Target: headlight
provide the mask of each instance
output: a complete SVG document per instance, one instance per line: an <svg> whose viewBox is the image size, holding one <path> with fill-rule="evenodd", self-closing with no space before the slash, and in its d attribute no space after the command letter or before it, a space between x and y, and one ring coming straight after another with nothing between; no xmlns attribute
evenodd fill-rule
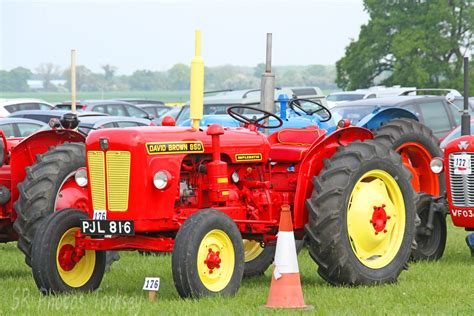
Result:
<svg viewBox="0 0 474 316"><path fill-rule="evenodd" d="M442 158L436 157L431 160L430 165L431 171L436 174L438 174L442 172L443 170L443 162Z"/></svg>
<svg viewBox="0 0 474 316"><path fill-rule="evenodd" d="M75 174L75 181L78 186L83 187L87 186L88 182L87 174L87 170L85 168L81 168L77 170Z"/></svg>
<svg viewBox="0 0 474 316"><path fill-rule="evenodd" d="M240 179L239 174L237 172L233 172L231 177L233 182L236 183L238 183Z"/></svg>
<svg viewBox="0 0 474 316"><path fill-rule="evenodd" d="M162 190L168 187L169 184L171 179L171 176L169 172L164 170L161 170L154 174L153 183L156 188Z"/></svg>

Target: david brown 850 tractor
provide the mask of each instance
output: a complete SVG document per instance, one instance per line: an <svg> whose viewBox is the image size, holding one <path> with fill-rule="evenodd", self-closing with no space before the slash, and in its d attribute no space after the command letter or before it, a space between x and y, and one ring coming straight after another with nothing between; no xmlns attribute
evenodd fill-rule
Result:
<svg viewBox="0 0 474 316"><path fill-rule="evenodd" d="M173 251L172 260L173 279L181 297L235 294L245 270L259 268L244 264L244 245L241 239L247 239L247 251L256 245L273 243L276 238L281 205L290 204L297 239L308 235L310 255L318 265L318 272L328 282L339 285L379 284L395 281L405 266L410 254L415 232L415 193L410 183L411 174L403 165L399 154L372 140L371 131L356 127L343 127L330 134L321 129L283 129L268 136L259 132L256 128L266 128L264 120L269 117L282 123L274 114L257 109L263 116L250 118L240 113L239 107L231 107L228 112L246 127L225 128L215 124L201 130L188 127L150 127L93 131L86 140L87 174L81 174L91 194L91 203L87 208L88 214L78 208L66 209L48 216L36 234L32 251L33 274L38 288L45 293L94 290L100 285L104 271L104 250Z"/></svg>

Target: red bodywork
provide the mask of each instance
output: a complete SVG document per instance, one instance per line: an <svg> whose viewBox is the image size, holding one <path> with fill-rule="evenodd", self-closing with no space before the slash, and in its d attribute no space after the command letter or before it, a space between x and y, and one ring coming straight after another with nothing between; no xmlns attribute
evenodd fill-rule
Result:
<svg viewBox="0 0 474 316"><path fill-rule="evenodd" d="M0 242L4 242L16 240L17 236L12 227L12 225L16 218L16 214L13 208L13 204L18 198L19 194L17 185L23 181L26 175L26 167L33 165L36 161L36 156L46 152L49 148L65 142L85 142L85 137L76 132L67 130L48 130L46 131L41 131L23 139L18 138L6 139L0 130L0 135L3 139L5 151L4 155L5 159L3 164L0 168L0 185L4 186L10 191L11 195L10 200L5 204L0 206ZM62 205L77 206L76 200L81 197L75 192L70 191L62 196ZM82 198L87 198L88 192L83 190ZM71 190L72 185L68 184L65 186Z"/></svg>
<svg viewBox="0 0 474 316"><path fill-rule="evenodd" d="M108 199L110 175L102 175L107 192L94 193L96 189L91 189L92 196L106 196L107 220L133 220L136 236L89 239L78 234L77 246L89 249L134 249L172 251L174 236L184 221L192 214L204 208L214 208L229 215L236 223L245 238L266 241L275 239L282 204L291 204L295 234L301 238L304 233L303 229L308 217L305 205L313 190L312 179L322 169L324 159L332 156L338 147L357 140L373 139L371 132L363 128L349 127L339 129L328 136L324 130L314 129L284 129L267 136L250 128L225 128L213 126L199 130L185 127L160 127L129 128L121 130L101 130L90 133L86 141L88 157L90 152L130 152L129 185L127 210L111 211ZM171 180L165 189L159 190L153 185L153 176L162 169L169 173ZM180 152L179 143L184 141L204 145L201 152ZM97 176L97 172L92 173L88 159L89 189ZM164 146L166 141L168 148L176 152L162 152L159 146ZM104 158L105 167L101 170L107 170L108 158ZM90 206L90 217L93 218L94 207ZM238 175L239 181L232 181Z"/></svg>
<svg viewBox="0 0 474 316"><path fill-rule="evenodd" d="M454 170L450 169L450 156L454 153L467 153L471 155L471 167L474 156L474 137L470 135L465 136L462 136L449 142L444 151L444 166L446 181L447 196L449 209L454 225L467 228L474 228L474 169L472 170L473 174L471 175L464 175L464 180L461 180L459 176L454 180ZM465 203L453 202L453 195L459 196L457 195L461 194L465 196L464 200L467 201L473 200L473 203L467 202L467 206Z"/></svg>

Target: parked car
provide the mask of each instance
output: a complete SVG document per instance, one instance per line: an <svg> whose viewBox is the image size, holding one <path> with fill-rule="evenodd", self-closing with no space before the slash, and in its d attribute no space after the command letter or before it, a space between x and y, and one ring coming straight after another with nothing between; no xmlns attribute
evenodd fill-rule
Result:
<svg viewBox="0 0 474 316"><path fill-rule="evenodd" d="M53 108L53 106L47 102L43 100L37 99L0 99L0 117L5 117L12 113L23 110L49 110Z"/></svg>
<svg viewBox="0 0 474 316"><path fill-rule="evenodd" d="M358 89L354 91L349 91L333 92L327 96L328 105L333 108L335 105L350 101L354 101L358 100L376 98L393 96L397 96L407 91L417 90L415 87L407 87L395 86L391 87L379 86L375 86L365 89Z"/></svg>
<svg viewBox="0 0 474 316"><path fill-rule="evenodd" d="M25 111L19 111L14 113L9 116L11 118L25 118L40 121L48 124L51 118L60 118L63 114L71 112L67 110L57 110L53 111L49 110L27 110ZM78 117L82 118L86 117L95 116L100 116L104 117L109 115L103 113L97 112L81 111L77 113Z"/></svg>
<svg viewBox="0 0 474 316"><path fill-rule="evenodd" d="M134 98L118 98L114 100L130 103L137 105L146 104L150 104L165 105L164 101L146 99Z"/></svg>
<svg viewBox="0 0 474 316"><path fill-rule="evenodd" d="M146 126L150 126L151 124L150 120L130 117L104 116L80 116L78 129L85 134L89 133L93 130L105 128L120 128L131 127Z"/></svg>
<svg viewBox="0 0 474 316"><path fill-rule="evenodd" d="M155 118L159 118L161 117L171 110L173 107L162 104L152 103L150 104L144 103L142 104L138 104L137 106L144 110L151 116Z"/></svg>
<svg viewBox="0 0 474 316"><path fill-rule="evenodd" d="M21 138L26 137L39 130L43 128L49 126L42 122L35 120L15 117L15 118L8 117L6 118L0 118L0 128L3 132L7 138Z"/></svg>
<svg viewBox="0 0 474 316"><path fill-rule="evenodd" d="M440 145L441 148L444 149L450 141L451 141L460 137L461 135L461 128L462 127L458 126L449 133L443 140ZM471 135L474 131L474 120L471 120Z"/></svg>
<svg viewBox="0 0 474 316"><path fill-rule="evenodd" d="M153 119L146 111L133 104L126 102L114 100L81 100L76 103L77 110L82 111L90 111L103 113L108 114L112 116L123 116L140 118ZM54 108L58 110L71 110L71 102L67 101L56 105Z"/></svg>
<svg viewBox="0 0 474 316"><path fill-rule="evenodd" d="M455 113L459 110L455 107L462 108L463 100L461 97L456 97L454 101L455 106L447 103L444 96L434 96L409 95L405 96L396 96L392 97L368 99L343 103L332 108L332 111L338 113L343 117L349 119L353 125L358 125L359 121L374 111L381 108L402 108L408 110L413 113L418 117L419 121L429 127L433 132L435 136L441 139L447 135L451 130L460 125L460 116ZM471 110L474 105L471 102Z"/></svg>

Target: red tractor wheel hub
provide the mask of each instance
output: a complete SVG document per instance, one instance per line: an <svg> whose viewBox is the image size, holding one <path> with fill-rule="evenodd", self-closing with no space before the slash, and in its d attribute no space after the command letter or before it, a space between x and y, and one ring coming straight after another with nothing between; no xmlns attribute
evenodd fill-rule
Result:
<svg viewBox="0 0 474 316"><path fill-rule="evenodd" d="M221 259L219 255L220 255L220 252L218 251L214 252L210 247L208 253L208 254L204 262L206 264L209 269L209 273L211 274L213 273L213 269L218 268L220 268Z"/></svg>
<svg viewBox="0 0 474 316"><path fill-rule="evenodd" d="M375 231L376 235L381 232L387 233L387 230L385 229L387 221L390 220L390 216L387 216L387 214L385 210L385 204L381 204L383 205L379 207L378 206L374 206L374 211L372 215L372 219L370 221Z"/></svg>
<svg viewBox="0 0 474 316"><path fill-rule="evenodd" d="M71 271L80 260L84 256L85 252L84 250L76 248L72 245L71 244L67 244L62 246L59 252L58 257L58 261L61 268L65 271Z"/></svg>

